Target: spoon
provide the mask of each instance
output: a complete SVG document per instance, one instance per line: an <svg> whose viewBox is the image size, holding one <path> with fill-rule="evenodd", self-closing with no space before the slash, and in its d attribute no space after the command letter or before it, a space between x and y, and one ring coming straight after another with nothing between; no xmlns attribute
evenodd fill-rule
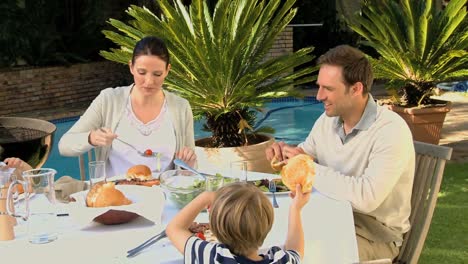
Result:
<svg viewBox="0 0 468 264"><path fill-rule="evenodd" d="M183 161L181 159L175 158L173 162L174 162L174 164L180 167L190 171L196 174L202 176L206 181L206 176L214 176L216 175L205 174L207 173L202 173L193 168Z"/></svg>

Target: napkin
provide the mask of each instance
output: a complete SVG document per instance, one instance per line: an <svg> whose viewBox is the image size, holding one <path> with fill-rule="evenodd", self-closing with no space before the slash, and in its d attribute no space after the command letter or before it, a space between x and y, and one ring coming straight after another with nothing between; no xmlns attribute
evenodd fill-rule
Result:
<svg viewBox="0 0 468 264"><path fill-rule="evenodd" d="M132 212L137 214L156 224L162 224L162 214L165 202L165 197L162 189L158 186L149 187L134 185L115 185L116 189L122 191L126 197L132 201L132 204L128 205L103 207L99 208L86 206L86 196L89 191L82 191L71 195L76 201L68 204L70 216L75 220L78 225L83 228L93 224L93 219L110 210L118 210Z"/></svg>
<svg viewBox="0 0 468 264"><path fill-rule="evenodd" d="M67 203L70 202L70 195L84 190L86 186L86 183L82 181L78 180L75 179L69 176L62 176L56 181L55 182L55 191L56 199L57 199L61 202Z"/></svg>

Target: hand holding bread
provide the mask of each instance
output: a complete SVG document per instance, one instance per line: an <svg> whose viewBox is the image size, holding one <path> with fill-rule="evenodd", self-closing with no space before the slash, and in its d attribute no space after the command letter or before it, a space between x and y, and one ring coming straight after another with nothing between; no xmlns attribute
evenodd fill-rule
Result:
<svg viewBox="0 0 468 264"><path fill-rule="evenodd" d="M278 162L277 159L273 158L271 164L272 168L276 170L280 170L281 177L284 184L292 191L296 190L296 185L299 184L301 185L303 193L310 192L312 188L315 176L315 165L312 158L308 155L304 154L300 154L288 159L287 164L284 161Z"/></svg>

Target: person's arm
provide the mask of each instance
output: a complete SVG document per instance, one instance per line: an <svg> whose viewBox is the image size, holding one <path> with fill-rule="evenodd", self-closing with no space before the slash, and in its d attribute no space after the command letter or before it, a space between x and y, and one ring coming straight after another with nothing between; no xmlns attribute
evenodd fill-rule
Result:
<svg viewBox="0 0 468 264"><path fill-rule="evenodd" d="M95 98L91 104L85 112L75 124L64 134L60 140L58 145L60 154L64 156L78 156L92 149L94 146L89 142L89 138L91 131L99 129L103 125L104 105L105 95L103 90L99 96Z"/></svg>
<svg viewBox="0 0 468 264"><path fill-rule="evenodd" d="M308 201L311 193L302 193L302 187L298 184L296 187L296 191L290 194L293 199L289 209L288 230L285 245L285 250L296 250L302 259L304 255L304 235L302 223L301 211L303 207Z"/></svg>
<svg viewBox="0 0 468 264"><path fill-rule="evenodd" d="M4 161L7 166L11 168L14 168L22 172L24 171L33 169L30 165L19 158L12 157L10 158L6 158Z"/></svg>
<svg viewBox="0 0 468 264"><path fill-rule="evenodd" d="M184 254L184 248L187 241L193 234L188 229L193 222L196 217L201 211L209 206L213 203L215 196L215 192L203 192L187 205L171 220L166 229L166 232L169 238L178 251Z"/></svg>

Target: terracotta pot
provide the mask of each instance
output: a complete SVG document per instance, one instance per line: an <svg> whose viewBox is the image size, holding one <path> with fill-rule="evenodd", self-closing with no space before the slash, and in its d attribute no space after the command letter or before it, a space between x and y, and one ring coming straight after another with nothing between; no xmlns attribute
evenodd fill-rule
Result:
<svg viewBox="0 0 468 264"><path fill-rule="evenodd" d="M443 104L440 105L421 108L415 107L409 108L405 108L400 106L388 105L389 109L397 113L405 120L409 127L413 135L414 140L428 143L438 145L441 135L441 131L445 118L446 114L451 110L451 102L438 100Z"/></svg>
<svg viewBox="0 0 468 264"><path fill-rule="evenodd" d="M263 142L256 144L246 146L218 148L206 148L202 146L206 145L212 138L203 138L195 141L196 146L195 151L197 156L198 168L218 168L223 169L230 168L230 163L235 161L248 160L248 170L259 172L272 173L273 171L268 160L266 159L265 150L274 143L274 138L266 135L256 135L263 138Z"/></svg>

